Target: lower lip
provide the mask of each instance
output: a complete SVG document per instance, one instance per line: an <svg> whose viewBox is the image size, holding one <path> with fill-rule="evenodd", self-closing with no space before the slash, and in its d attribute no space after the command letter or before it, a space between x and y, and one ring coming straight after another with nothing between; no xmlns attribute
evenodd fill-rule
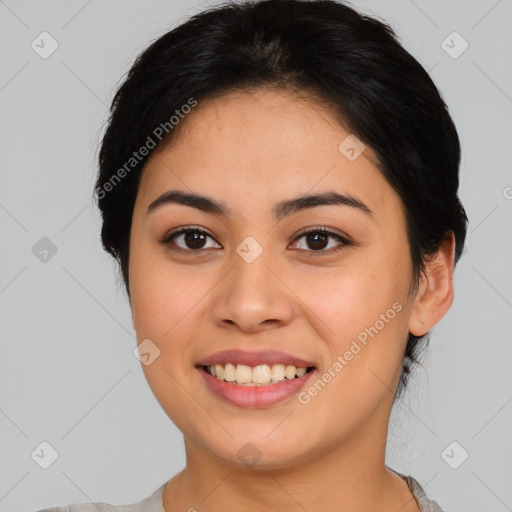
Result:
<svg viewBox="0 0 512 512"><path fill-rule="evenodd" d="M298 393L301 388L304 387L316 370L309 371L301 377L297 377L292 380L286 380L277 384L272 384L265 386L246 386L234 384L215 378L208 373L202 367L197 369L203 377L210 390L219 397L234 405L249 408L261 408L270 406L281 402Z"/></svg>

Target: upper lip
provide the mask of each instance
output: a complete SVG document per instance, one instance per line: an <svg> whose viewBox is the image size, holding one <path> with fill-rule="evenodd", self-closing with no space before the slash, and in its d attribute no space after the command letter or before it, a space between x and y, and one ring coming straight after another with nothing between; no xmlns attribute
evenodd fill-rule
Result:
<svg viewBox="0 0 512 512"><path fill-rule="evenodd" d="M228 363L237 364L242 364L253 367L258 365L267 364L270 366L276 364L292 365L298 368L305 368L315 366L314 363L284 352L272 349L266 349L257 351L253 350L227 349L210 355L201 360L196 364L199 366L210 366L216 364L224 364Z"/></svg>

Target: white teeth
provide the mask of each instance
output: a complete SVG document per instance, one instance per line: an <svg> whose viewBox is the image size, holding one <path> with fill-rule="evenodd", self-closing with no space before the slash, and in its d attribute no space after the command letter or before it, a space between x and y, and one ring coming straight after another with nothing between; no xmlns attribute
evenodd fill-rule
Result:
<svg viewBox="0 0 512 512"><path fill-rule="evenodd" d="M213 365L213 366L215 374L213 375L222 380L224 380L225 376L225 370L223 366L219 364L218 364Z"/></svg>
<svg viewBox="0 0 512 512"><path fill-rule="evenodd" d="M289 365L285 367L285 376L287 379L291 379L295 378L296 367L291 365Z"/></svg>
<svg viewBox="0 0 512 512"><path fill-rule="evenodd" d="M249 366L240 364L236 366L236 370L235 374L236 380L239 383L250 383L252 380L252 368Z"/></svg>
<svg viewBox="0 0 512 512"><path fill-rule="evenodd" d="M251 386L265 385L278 383L286 380L291 380L297 377L301 377L307 372L307 368L297 368L292 365L275 364L271 366L264 364L253 367L241 364L237 365L230 363L224 365L218 364L206 367L208 373L220 380L242 385Z"/></svg>
<svg viewBox="0 0 512 512"><path fill-rule="evenodd" d="M256 366L252 369L252 382L256 383L265 384L270 383L272 374L270 366L266 364L262 365Z"/></svg>
<svg viewBox="0 0 512 512"><path fill-rule="evenodd" d="M271 377L272 381L280 381L284 380L285 376L285 366L281 364L277 364L279 365L273 365L272 368L272 375Z"/></svg>
<svg viewBox="0 0 512 512"><path fill-rule="evenodd" d="M236 368L233 364L229 363L228 362L225 366L225 371L224 380L229 381L227 382L232 382L236 380Z"/></svg>
<svg viewBox="0 0 512 512"><path fill-rule="evenodd" d="M303 376L306 372L308 370L305 368L297 368L296 371L296 376L299 377Z"/></svg>

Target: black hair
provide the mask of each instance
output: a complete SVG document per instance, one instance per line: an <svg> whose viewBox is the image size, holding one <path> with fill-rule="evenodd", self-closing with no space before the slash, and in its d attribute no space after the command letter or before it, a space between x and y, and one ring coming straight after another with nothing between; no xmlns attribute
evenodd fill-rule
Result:
<svg viewBox="0 0 512 512"><path fill-rule="evenodd" d="M400 197L405 209L413 275L411 293L416 290L427 260L435 254L451 230L455 237L455 262L462 256L468 218L458 198L460 147L457 132L446 105L427 72L402 46L392 28L384 22L358 12L348 5L332 0L263 0L257 1L227 2L200 12L157 39L139 55L115 95L99 153L99 171L94 193L103 219L101 237L103 246L119 263L126 290L130 297L128 276L130 231L133 209L144 164L150 155L173 137L173 118L183 117L185 106L232 91L268 87L307 92L328 104L336 118L376 154L380 171ZM409 334L396 399L405 387L412 365L419 362L422 338Z"/></svg>

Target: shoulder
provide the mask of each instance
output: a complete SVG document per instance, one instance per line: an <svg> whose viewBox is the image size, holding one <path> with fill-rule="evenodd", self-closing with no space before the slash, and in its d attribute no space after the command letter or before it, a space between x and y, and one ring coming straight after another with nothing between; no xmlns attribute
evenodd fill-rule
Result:
<svg viewBox="0 0 512 512"><path fill-rule="evenodd" d="M437 502L428 498L423 488L416 479L411 476L404 475L393 470L396 473L400 476L405 480L421 511L422 512L444 512L443 510Z"/></svg>
<svg viewBox="0 0 512 512"><path fill-rule="evenodd" d="M144 510L144 512L164 512L162 497L166 482L157 489L149 496L141 501L133 504L123 505L113 505L103 502L80 503L63 506L57 506L38 510L34 512L140 512L140 510Z"/></svg>
<svg viewBox="0 0 512 512"><path fill-rule="evenodd" d="M444 512L441 508L439 504L435 501L428 498L424 490L417 480L410 476L404 476L407 482L412 493L419 505L421 512Z"/></svg>
<svg viewBox="0 0 512 512"><path fill-rule="evenodd" d="M34 512L128 512L135 511L134 507L139 505L137 504L132 505L116 506L102 502L93 502L89 503L79 503L62 506L57 506L38 510Z"/></svg>
<svg viewBox="0 0 512 512"><path fill-rule="evenodd" d="M62 506L58 506L47 508L41 509L34 512L99 512L97 511L106 512L119 512L119 508L115 508L111 505L101 502L95 503L80 503Z"/></svg>

